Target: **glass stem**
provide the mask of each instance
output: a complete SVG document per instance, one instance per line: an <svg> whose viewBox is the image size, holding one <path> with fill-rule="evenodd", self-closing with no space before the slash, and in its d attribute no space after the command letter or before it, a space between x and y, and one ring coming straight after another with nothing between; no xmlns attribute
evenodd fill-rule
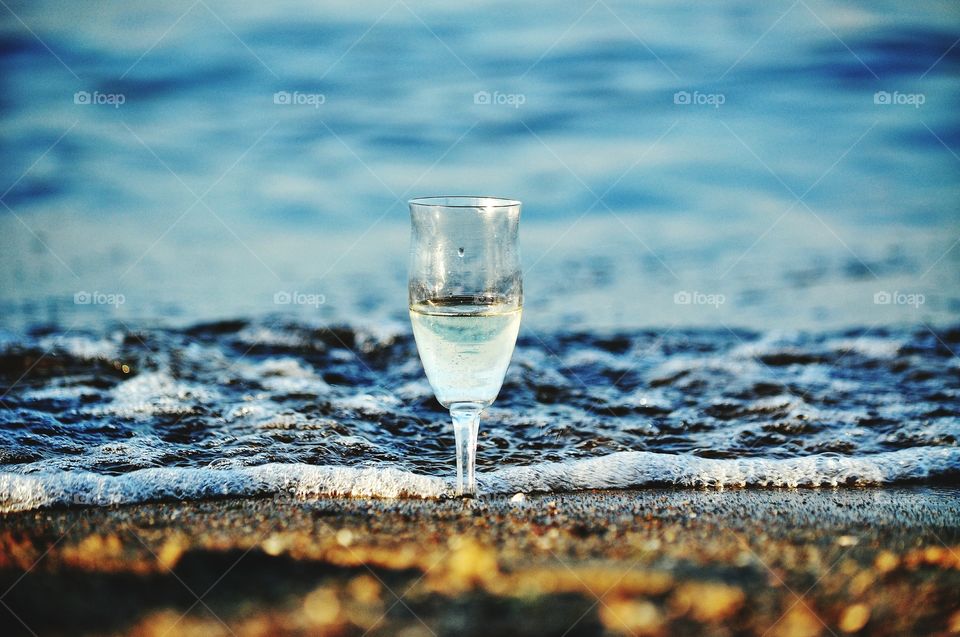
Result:
<svg viewBox="0 0 960 637"><path fill-rule="evenodd" d="M476 450L480 415L484 406L477 403L455 403L450 406L450 411L453 423L456 443L457 485L457 495L472 496L476 494L475 466Z"/></svg>

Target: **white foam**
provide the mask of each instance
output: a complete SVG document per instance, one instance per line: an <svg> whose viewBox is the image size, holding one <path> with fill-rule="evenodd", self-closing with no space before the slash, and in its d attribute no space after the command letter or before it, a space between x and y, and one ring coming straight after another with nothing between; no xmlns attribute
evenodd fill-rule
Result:
<svg viewBox="0 0 960 637"><path fill-rule="evenodd" d="M304 336L293 331L256 325L246 327L239 331L236 336L238 341L251 347L258 346L268 346L298 348L308 347L310 344Z"/></svg>
<svg viewBox="0 0 960 637"><path fill-rule="evenodd" d="M485 491L501 493L538 491L542 492L608 488L622 488L656 484L667 484L692 487L752 486L797 487L839 486L844 484L875 485L929 478L956 472L960 465L960 447L925 447L856 457L826 454L795 458L773 459L758 458L712 459L686 455L674 455L640 451L615 453L604 456L574 461L505 468L483 475L481 481Z"/></svg>
<svg viewBox="0 0 960 637"><path fill-rule="evenodd" d="M384 346L388 346L410 333L409 323L387 320L379 322L364 322L355 331L356 349L363 353L369 353Z"/></svg>
<svg viewBox="0 0 960 637"><path fill-rule="evenodd" d="M826 345L836 352L843 354L850 352L858 353L871 358L882 359L892 359L897 355L903 344L901 341L890 338L868 337L864 336L858 338L836 339L828 341Z"/></svg>
<svg viewBox="0 0 960 637"><path fill-rule="evenodd" d="M38 345L45 350L62 350L74 357L89 360L98 359L109 359L117 356L118 344L115 340L109 340L105 338L96 339L81 335L56 335L41 338Z"/></svg>
<svg viewBox="0 0 960 637"><path fill-rule="evenodd" d="M254 363L243 363L236 365L234 371L245 379L257 382L266 389L280 393L311 393L320 395L329 393L330 387L311 367L292 357L270 358Z"/></svg>
<svg viewBox="0 0 960 637"><path fill-rule="evenodd" d="M215 468L151 468L113 476L108 476L85 472L58 472L27 474L0 473L0 512L22 511L54 506L75 505L106 506L160 500L194 500L207 498L252 496L284 493L303 498L325 495L394 497L439 497L450 489L442 478L418 475L392 468L367 468L316 466L300 464L267 464L253 467Z"/></svg>
<svg viewBox="0 0 960 637"><path fill-rule="evenodd" d="M358 393L342 398L335 399L333 402L340 408L353 410L370 415L380 415L393 413L402 402L398 397L386 390L375 388L371 392Z"/></svg>
<svg viewBox="0 0 960 637"><path fill-rule="evenodd" d="M129 418L149 416L159 414L179 414L188 411L194 402L209 403L219 397L216 393L198 384L191 384L174 379L167 371L145 372L122 382L111 391L111 401L106 405L93 408L86 412L92 415L115 415Z"/></svg>
<svg viewBox="0 0 960 637"><path fill-rule="evenodd" d="M826 454L799 458L777 459L750 458L714 459L647 452L621 452L595 458L501 469L479 475L481 493L505 494L636 487L659 484L695 487L754 486L795 487L841 486L849 484L880 485L956 474L960 466L960 447L925 447L854 457ZM285 493L300 498L323 496L396 497L432 498L453 494L451 479L421 475L390 467L342 467L295 464L269 464L245 467L230 463L220 468L148 468L110 477L87 472L61 471L24 474L0 472L0 512L13 512L53 506L129 504L158 500L194 500L202 498L256 496Z"/></svg>
<svg viewBox="0 0 960 637"><path fill-rule="evenodd" d="M79 399L85 396L94 396L98 394L98 390L82 385L76 386L51 386L28 390L23 393L23 397L30 400L74 400Z"/></svg>

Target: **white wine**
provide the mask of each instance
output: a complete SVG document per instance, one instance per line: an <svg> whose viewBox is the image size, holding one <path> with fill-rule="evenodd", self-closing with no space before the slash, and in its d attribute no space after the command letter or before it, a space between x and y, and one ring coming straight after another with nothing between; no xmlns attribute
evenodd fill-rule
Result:
<svg viewBox="0 0 960 637"><path fill-rule="evenodd" d="M411 322L420 357L428 379L439 402L446 407L456 403L476 403L486 407L497 398L515 345L521 318L521 308L495 303L478 305L473 297L452 297L415 304L410 307Z"/></svg>

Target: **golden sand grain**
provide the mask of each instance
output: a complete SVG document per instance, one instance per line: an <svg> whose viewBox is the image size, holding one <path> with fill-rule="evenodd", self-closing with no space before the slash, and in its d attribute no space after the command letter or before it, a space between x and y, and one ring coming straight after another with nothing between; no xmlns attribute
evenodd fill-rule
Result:
<svg viewBox="0 0 960 637"><path fill-rule="evenodd" d="M611 631L635 635L639 637L643 635L651 635L659 633L663 629L664 618L657 606L650 601L639 599L613 599L602 604L599 611L600 621Z"/></svg>
<svg viewBox="0 0 960 637"><path fill-rule="evenodd" d="M340 611L340 604L336 594L332 589L325 587L318 587L308 594L304 599L303 606L303 610L308 619L315 624L322 625L326 625L334 623L338 618Z"/></svg>
<svg viewBox="0 0 960 637"><path fill-rule="evenodd" d="M859 603L847 607L843 612L840 618L839 627L844 632L851 633L855 633L863 629L869 620L871 612L870 608L865 604Z"/></svg>
<svg viewBox="0 0 960 637"><path fill-rule="evenodd" d="M682 585L678 588L673 597L673 607L680 614L689 614L698 621L709 622L718 622L734 614L743 604L745 596L741 589L726 584L710 582L691 582Z"/></svg>
<svg viewBox="0 0 960 637"><path fill-rule="evenodd" d="M778 621L769 634L778 637L817 637L822 633L823 623L807 606L802 600L791 607L784 616Z"/></svg>
<svg viewBox="0 0 960 637"><path fill-rule="evenodd" d="M887 573L896 569L900 565L900 560L898 556L890 551L886 550L882 550L876 557L874 563L875 569L881 573Z"/></svg>

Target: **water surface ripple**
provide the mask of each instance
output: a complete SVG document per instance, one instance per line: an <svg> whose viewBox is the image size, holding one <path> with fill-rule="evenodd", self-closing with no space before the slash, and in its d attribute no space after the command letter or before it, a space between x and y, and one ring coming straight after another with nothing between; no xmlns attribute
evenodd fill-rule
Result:
<svg viewBox="0 0 960 637"><path fill-rule="evenodd" d="M304 494L441 495L448 492L453 465L453 438L448 420L425 381L408 325L320 326L296 322L260 319L202 324L184 329L107 330L102 333L48 330L0 339L0 377L4 394L0 408L0 505L6 511L50 504L239 495L288 490ZM609 332L523 331L500 397L482 420L478 464L486 491L546 490L633 486L645 484L795 486L885 484L923 480L954 480L960 473L960 360L953 353L960 344L960 327L940 330L874 328L821 333L694 329Z"/></svg>

